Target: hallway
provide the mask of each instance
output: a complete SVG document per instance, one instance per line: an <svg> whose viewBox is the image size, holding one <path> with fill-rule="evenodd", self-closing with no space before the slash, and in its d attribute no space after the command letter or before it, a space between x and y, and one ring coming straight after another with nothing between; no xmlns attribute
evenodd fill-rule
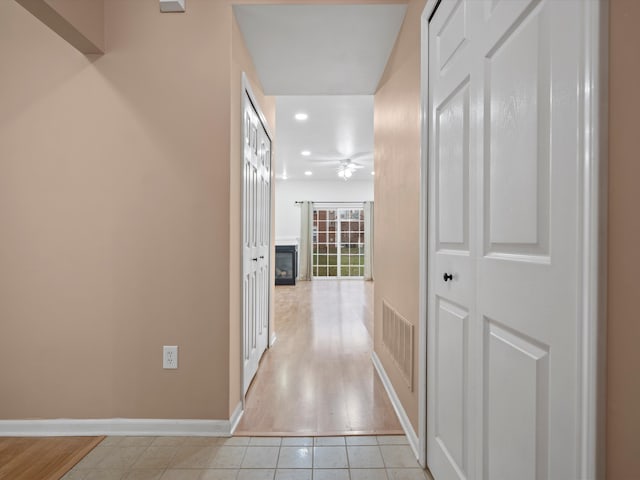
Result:
<svg viewBox="0 0 640 480"><path fill-rule="evenodd" d="M373 283L354 280L332 281L319 280L308 282L300 282L295 286L278 286L275 291L275 328L277 339L273 347L264 354L260 367L247 395L244 415L236 430L235 435L313 435L402 434L401 427L382 384L375 371L371 360L373 324Z"/></svg>

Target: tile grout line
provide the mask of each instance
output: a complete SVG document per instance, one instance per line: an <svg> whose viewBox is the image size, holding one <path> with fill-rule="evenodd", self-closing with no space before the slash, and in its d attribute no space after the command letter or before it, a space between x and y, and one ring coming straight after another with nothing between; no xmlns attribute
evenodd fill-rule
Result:
<svg viewBox="0 0 640 480"><path fill-rule="evenodd" d="M346 437L343 437L344 442L345 446L345 452L347 460L347 472L349 480L353 480L351 478L351 468L349 454L349 450L348 452Z"/></svg>

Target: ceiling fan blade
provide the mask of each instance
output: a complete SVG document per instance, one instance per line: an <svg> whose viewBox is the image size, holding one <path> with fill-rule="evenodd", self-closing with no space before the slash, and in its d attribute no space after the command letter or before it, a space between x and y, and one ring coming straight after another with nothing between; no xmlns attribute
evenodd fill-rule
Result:
<svg viewBox="0 0 640 480"><path fill-rule="evenodd" d="M313 160L335 161L341 161L345 160L345 157L341 155L337 154L338 155L320 155L312 154L309 158Z"/></svg>
<svg viewBox="0 0 640 480"><path fill-rule="evenodd" d="M352 155L350 157L351 160L356 160L369 159L367 158L373 159L373 152L368 151L370 152L359 152Z"/></svg>
<svg viewBox="0 0 640 480"><path fill-rule="evenodd" d="M341 160L324 160L312 159L307 160L315 164L327 164L327 165L331 164L335 164L337 165L341 163Z"/></svg>

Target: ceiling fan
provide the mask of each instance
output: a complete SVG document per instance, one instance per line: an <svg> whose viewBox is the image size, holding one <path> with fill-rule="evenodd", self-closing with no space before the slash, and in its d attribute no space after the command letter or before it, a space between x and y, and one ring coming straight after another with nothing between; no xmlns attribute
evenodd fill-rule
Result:
<svg viewBox="0 0 640 480"><path fill-rule="evenodd" d="M364 166L345 160L337 169L338 176L346 181L351 177L356 169L363 168Z"/></svg>

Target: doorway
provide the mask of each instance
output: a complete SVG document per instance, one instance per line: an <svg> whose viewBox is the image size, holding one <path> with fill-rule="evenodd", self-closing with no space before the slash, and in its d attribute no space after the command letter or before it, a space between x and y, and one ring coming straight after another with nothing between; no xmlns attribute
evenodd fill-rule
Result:
<svg viewBox="0 0 640 480"><path fill-rule="evenodd" d="M294 285L276 285L273 297L276 342L264 354L257 374L246 396L245 411L236 431L242 434L255 433L275 435L284 433L385 434L401 432L401 428L371 361L373 338L373 283L364 281L365 224L373 211L373 177L371 173L372 155L359 154L357 162L362 166L346 180L338 176L336 167L340 165L340 154L332 153L324 140L311 145L312 137L330 129L331 137L340 132L351 137L356 149L372 149L373 98L369 96L354 98L323 96L318 97L290 96L276 99L276 113L278 124L278 140L276 157L274 177L275 188L274 229L275 247L295 247L302 264L306 256L311 263L315 258L315 273L312 266L306 270L312 278L298 278ZM304 170L292 168L291 164L277 161L278 156L292 150L296 164L304 162ZM302 110L308 115L304 122L297 121L294 115ZM307 248L300 240L304 231L308 236ZM306 148L311 152L308 159L299 154ZM288 141L301 142L296 147L287 147ZM359 127L348 128L342 123L354 124ZM335 120L336 112L340 113L340 122ZM292 413L300 407L305 411ZM303 175L308 169L313 175ZM333 374L327 377L328 368ZM319 120L328 125L318 125Z"/></svg>
<svg viewBox="0 0 640 480"><path fill-rule="evenodd" d="M278 133L273 175L275 186L275 245L295 245L302 261L300 202L312 203L325 210L316 212L315 243L309 227L309 276L330 281L296 282L295 286L278 285L274 296L276 341L262 358L258 373L247 395L244 416L238 427L240 431L266 434L285 433L279 430L257 432L247 425L262 375L273 373L268 383L271 390L280 389L280 398L292 396L291 402L302 397L306 414L316 415L323 411L333 418L316 425L315 433L398 433L400 429L392 406L371 362L373 307L372 301L373 285L362 280L367 274L365 251L372 244L366 242L362 204L373 202L373 94L402 22L406 6L402 5L234 5L234 12L256 67L257 75L266 95L275 96ZM281 400L266 412L259 408L259 414L270 417L279 425L277 416L295 418L294 406ZM290 365L280 366L278 372L269 372L276 362L277 352L285 345L303 356L287 355ZM323 64L324 58L334 62L337 49L342 52L340 63L321 67L322 74L308 74ZM372 57L377 57L375 69L369 63L361 74L348 74L347 69L358 69ZM265 47L274 39L286 37L285 30L294 32L283 45ZM290 341L285 337L289 325L304 338ZM313 399L326 398L325 404L309 409ZM279 297L284 297L285 313L279 313ZM365 26L367 32L354 32L353 24ZM258 397L264 408L268 395L263 392ZM310 369L319 365L320 376L315 378ZM329 226L329 215L335 215L335 226ZM287 225L287 231L281 234L278 225ZM348 57L350 51L357 52L353 62ZM340 206L338 210L326 207L326 203ZM284 138L286 132L291 132L289 145ZM333 374L325 379L328 365ZM322 41L311 40L315 32ZM327 28L332 30L331 39L326 36ZM282 48L288 48L289 54L282 54ZM309 224L314 225L312 209ZM298 33L303 24L304 36Z"/></svg>
<svg viewBox="0 0 640 480"><path fill-rule="evenodd" d="M362 206L333 207L329 206L315 205L313 215L313 266L313 278L364 278L365 262L365 212Z"/></svg>

